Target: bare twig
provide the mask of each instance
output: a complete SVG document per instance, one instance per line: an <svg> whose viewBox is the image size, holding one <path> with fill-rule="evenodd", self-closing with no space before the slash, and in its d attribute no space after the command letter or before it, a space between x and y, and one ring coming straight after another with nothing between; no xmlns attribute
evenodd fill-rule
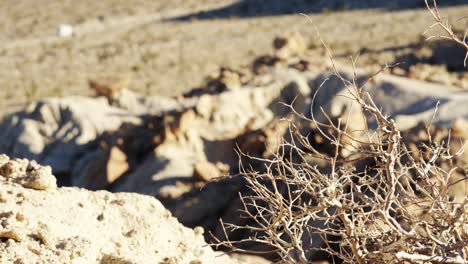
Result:
<svg viewBox="0 0 468 264"><path fill-rule="evenodd" d="M457 169L455 160L458 154L450 154L450 136L443 142L437 142L430 135L428 143L413 151L392 119L382 113L365 87L369 81L359 85L357 72L353 71L349 80L346 74L339 71L328 48L316 31L328 54L335 76L342 84L347 96L360 111L365 129L361 131L350 131L350 126L357 120L351 120L351 112L335 117L321 109L325 121L318 121L313 113L310 119L290 108L300 118L291 121L289 141L283 140L270 159L249 157L265 165L263 171L241 169L251 192L241 195L243 214L250 222L241 225L231 224L224 225L227 242L218 241L218 245L245 252L241 245L245 243L257 243L267 246L262 253L275 252L284 263L308 263L314 251L323 250L347 263L468 263L468 196L463 203L453 201L448 190L453 175ZM229 241L229 230L247 230L251 236L235 242ZM368 129L369 118L376 122L376 128ZM313 137L319 137L322 145L313 142ZM315 101L322 84L312 96ZM319 165L309 158L326 162ZM433 126L426 126L425 130L429 134ZM439 18L438 12L431 10L432 14Z"/></svg>
<svg viewBox="0 0 468 264"><path fill-rule="evenodd" d="M432 5L429 0L425 0L426 7L432 16L435 22L430 26L428 30L429 30L435 27L438 27L444 31L447 35L429 36L428 40L433 38L446 39L450 40L465 48L466 52L464 60L464 66L467 67L468 55L468 28L465 30L463 38L460 38L453 32L452 27L448 21L443 19L440 14L436 0L432 0Z"/></svg>

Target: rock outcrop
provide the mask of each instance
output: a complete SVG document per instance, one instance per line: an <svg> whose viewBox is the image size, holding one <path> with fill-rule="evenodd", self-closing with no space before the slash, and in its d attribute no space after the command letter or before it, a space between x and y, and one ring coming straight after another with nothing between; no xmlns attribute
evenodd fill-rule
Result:
<svg viewBox="0 0 468 264"><path fill-rule="evenodd" d="M1 156L0 161L0 263L99 263L103 264L120 263L238 263L222 253L215 252L205 244L201 227L192 230L181 225L161 203L152 197L127 193L110 193L106 191L93 192L76 188L57 188L50 167L43 167L27 160L10 160L5 156Z"/></svg>

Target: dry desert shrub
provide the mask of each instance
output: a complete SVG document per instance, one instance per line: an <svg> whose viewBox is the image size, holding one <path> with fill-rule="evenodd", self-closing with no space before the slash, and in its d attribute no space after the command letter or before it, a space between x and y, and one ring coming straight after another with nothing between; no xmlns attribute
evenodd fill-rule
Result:
<svg viewBox="0 0 468 264"><path fill-rule="evenodd" d="M366 83L358 83L356 75L347 80L337 69L327 48L335 71L335 75L346 87L348 96L362 115L364 129L355 129L354 111L339 117L332 117L322 110L325 122L294 112L300 117L290 121L289 140L284 139L270 159L249 157L265 165L262 171L241 167L250 192L241 196L243 207L241 216L251 220L240 224L224 224L227 243L218 239L219 244L235 251L255 253L278 254L281 263L308 263L318 250L322 250L339 260L348 263L468 263L468 198L466 194L467 170L457 166L457 159L463 155L463 147L453 149L454 141L450 134L442 138L431 138L431 123L425 127L428 136L424 142L412 143L405 139L393 120L382 112L366 89ZM426 0L427 5L438 25L448 30L449 37L454 39L449 28L442 21L436 7L430 7ZM248 238L236 241L229 241L230 232L243 230L251 234ZM245 251L244 244L262 244L264 250ZM466 188L458 197L450 190ZM321 148L312 140L318 136L321 142ZM367 123L375 123L375 128L366 127Z"/></svg>
<svg viewBox="0 0 468 264"><path fill-rule="evenodd" d="M268 252L276 252L284 263L308 263L310 257L319 249L315 245L324 244L321 249L347 263L466 263L468 259L468 196L454 197L450 191L456 185L464 185L467 180L466 173L455 165L457 157L463 154L463 147L453 151L450 135L439 142L429 136L428 143L420 145L414 151L414 144L409 147L393 120L383 114L364 88L338 74L338 78L346 84L349 94L363 111L363 117L366 121L370 118L376 121L377 128L360 131L349 130L348 116L336 119L326 115L329 121L324 123L300 115L300 122L291 121L291 140L283 141L271 159L252 158L262 162L266 168L262 171L242 169L251 193L241 197L243 205L243 215L254 222L243 226L226 224L226 238L228 232L241 229L249 231L253 236L240 241L220 243L232 249L239 249L243 243L259 243L268 246ZM332 149L328 152L316 148L309 135L302 134L303 128L297 123L314 125L316 131Z"/></svg>

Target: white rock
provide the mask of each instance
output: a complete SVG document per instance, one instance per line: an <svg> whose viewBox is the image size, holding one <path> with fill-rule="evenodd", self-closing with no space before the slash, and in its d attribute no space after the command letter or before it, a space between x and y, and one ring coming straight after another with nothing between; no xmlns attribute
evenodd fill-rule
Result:
<svg viewBox="0 0 468 264"><path fill-rule="evenodd" d="M0 263L196 263L214 263L233 264L237 262L222 254L214 251L204 242L200 228L194 231L181 225L154 197L125 193L113 194L105 191L93 192L76 188L62 188L40 191L25 187L4 177L0 177L0 188L3 199L0 203ZM11 173L20 175L24 172L19 169Z"/></svg>
<svg viewBox="0 0 468 264"><path fill-rule="evenodd" d="M72 25L66 24L60 24L57 29L57 36L60 37L71 37L73 35L74 31L74 29Z"/></svg>

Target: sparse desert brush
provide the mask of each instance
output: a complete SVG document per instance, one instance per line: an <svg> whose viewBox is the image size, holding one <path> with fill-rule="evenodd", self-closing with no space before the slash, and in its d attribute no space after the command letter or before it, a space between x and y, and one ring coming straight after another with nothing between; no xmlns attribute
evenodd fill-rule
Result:
<svg viewBox="0 0 468 264"><path fill-rule="evenodd" d="M346 87L348 96L360 110L365 128L360 130L351 129L351 112L335 119L323 111L325 122L296 113L296 120L291 120L289 140L284 139L271 159L252 158L265 164L262 171L247 169L242 170L251 193L241 196L243 207L241 215L250 220L239 225L225 224L226 239L231 231L244 230L250 233L251 237L238 241L217 242L232 250L255 253L276 253L282 263L308 263L315 252L322 250L346 263L468 263L468 195L454 197L451 191L456 185L464 185L468 180L466 171L457 167L457 158L463 154L463 148L453 149L450 135L442 140L430 137L425 144L419 144L416 150L407 141L392 119L383 113L366 90L366 85L358 82L355 74L350 80L338 72L330 55L335 71L335 75ZM326 151L311 141L311 134L304 134L304 127L314 127L314 132L330 147ZM244 249L243 244L263 244L265 251ZM444 26L436 9L430 7L426 0L427 6L439 25ZM371 120L377 125L372 129L365 126ZM426 127L428 136L432 128L430 122Z"/></svg>
<svg viewBox="0 0 468 264"><path fill-rule="evenodd" d="M293 140L283 141L272 160L263 160L266 169L262 172L244 171L251 194L241 198L244 206L243 214L256 224L237 227L226 223L227 230L245 229L253 233L251 238L241 241L222 243L234 249L238 243L254 242L269 245L286 263L308 263L309 256L320 249L313 247L323 240L326 244L324 250L348 263L423 263L466 263L468 251L468 198L455 200L449 189L466 181L466 175L460 178L459 171L454 162L464 149L451 153L449 141L432 141L420 146L417 160L393 121L382 113L365 90L348 80L341 79L346 83L350 93L368 117L377 120L377 129L363 131L359 137L347 128L346 118L323 123L301 116L302 121L314 124L318 133L335 149L329 153L325 153L311 144L307 135L302 134L296 125L291 126ZM322 160L320 167L310 160Z"/></svg>
<svg viewBox="0 0 468 264"><path fill-rule="evenodd" d="M299 126L291 123L291 140L283 142L271 160L261 160L266 168L263 172L243 170L251 194L241 197L244 206L242 214L256 224L241 226L226 224L226 231L245 229L252 233L252 237L241 241L220 243L235 250L239 244L253 242L267 245L287 263L308 263L309 256L322 249L348 263L467 263L468 254L468 198L454 199L450 189L466 180L466 175L460 175L454 160L463 153L463 148L452 153L450 138L446 141L434 141L430 139L428 144L421 145L417 151L425 155L414 155L393 120L383 114L363 87L358 87L356 83L338 75L346 85L349 93L364 112L363 118L376 120L377 128L358 132L348 129L347 116L324 123L301 116L301 123L312 123L316 130L334 149L327 154L310 143L309 136L302 134ZM313 247L322 241L327 245L323 248Z"/></svg>

